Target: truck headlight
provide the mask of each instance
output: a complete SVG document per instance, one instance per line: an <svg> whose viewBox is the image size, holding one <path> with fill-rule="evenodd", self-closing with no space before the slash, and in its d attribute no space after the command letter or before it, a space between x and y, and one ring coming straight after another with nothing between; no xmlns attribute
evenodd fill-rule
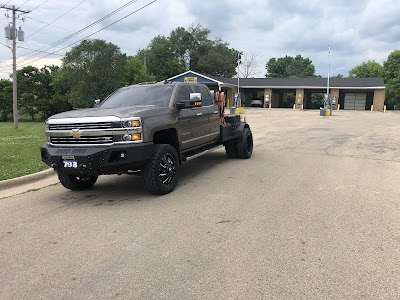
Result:
<svg viewBox="0 0 400 300"><path fill-rule="evenodd" d="M136 119L132 119L134 120L122 120L122 127L125 128L136 128L141 126L140 120Z"/></svg>

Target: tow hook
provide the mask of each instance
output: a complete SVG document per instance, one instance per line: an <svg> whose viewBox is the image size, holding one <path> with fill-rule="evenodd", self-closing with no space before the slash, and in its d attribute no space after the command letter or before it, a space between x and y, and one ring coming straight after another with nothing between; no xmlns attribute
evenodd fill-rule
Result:
<svg viewBox="0 0 400 300"><path fill-rule="evenodd" d="M59 168L59 165L55 163L52 163L51 166L56 172Z"/></svg>

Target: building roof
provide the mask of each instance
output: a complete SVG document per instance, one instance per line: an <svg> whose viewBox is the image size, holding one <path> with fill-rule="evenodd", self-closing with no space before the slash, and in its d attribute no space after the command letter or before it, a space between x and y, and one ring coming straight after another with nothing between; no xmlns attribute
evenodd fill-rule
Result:
<svg viewBox="0 0 400 300"><path fill-rule="evenodd" d="M240 80L240 86L245 88L258 87L281 88L326 88L327 84L327 78L245 78ZM384 88L384 83L383 78L330 78L330 88L335 88ZM237 79L228 79L229 83L237 82Z"/></svg>
<svg viewBox="0 0 400 300"><path fill-rule="evenodd" d="M311 88L322 89L327 87L327 78L323 78L317 77L319 78L239 78L239 82L240 88L284 88L288 89L301 88ZM330 88L362 89L384 89L385 87L383 78L379 77L372 77L368 78L330 78ZM204 75L191 71L187 71L187 72L180 74L169 79L169 80L173 80L186 74L191 73L215 82L220 85L237 85L238 79L236 78L227 78L210 75Z"/></svg>

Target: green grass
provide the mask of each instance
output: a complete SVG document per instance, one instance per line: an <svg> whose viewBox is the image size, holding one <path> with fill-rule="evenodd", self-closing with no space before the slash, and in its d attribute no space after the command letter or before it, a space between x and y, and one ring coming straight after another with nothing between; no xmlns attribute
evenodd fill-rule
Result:
<svg viewBox="0 0 400 300"><path fill-rule="evenodd" d="M0 122L0 181L38 172L48 168L41 160L40 151L40 147L46 140L44 133L44 122L19 122L19 129L13 129L13 122Z"/></svg>

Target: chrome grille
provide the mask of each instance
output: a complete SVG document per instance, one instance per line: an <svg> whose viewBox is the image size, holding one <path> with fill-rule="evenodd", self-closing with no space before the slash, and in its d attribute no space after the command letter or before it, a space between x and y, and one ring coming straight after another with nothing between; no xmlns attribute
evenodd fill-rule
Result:
<svg viewBox="0 0 400 300"><path fill-rule="evenodd" d="M113 127L113 123L111 122L101 122L97 123L84 123L64 124L50 124L49 127L50 130L64 130L81 129L79 130L86 129L109 129Z"/></svg>
<svg viewBox="0 0 400 300"><path fill-rule="evenodd" d="M83 144L81 145L90 144L95 144L99 145L104 144L109 144L113 143L113 136L86 136L84 137L77 138L71 137L51 137L50 139L52 144Z"/></svg>

